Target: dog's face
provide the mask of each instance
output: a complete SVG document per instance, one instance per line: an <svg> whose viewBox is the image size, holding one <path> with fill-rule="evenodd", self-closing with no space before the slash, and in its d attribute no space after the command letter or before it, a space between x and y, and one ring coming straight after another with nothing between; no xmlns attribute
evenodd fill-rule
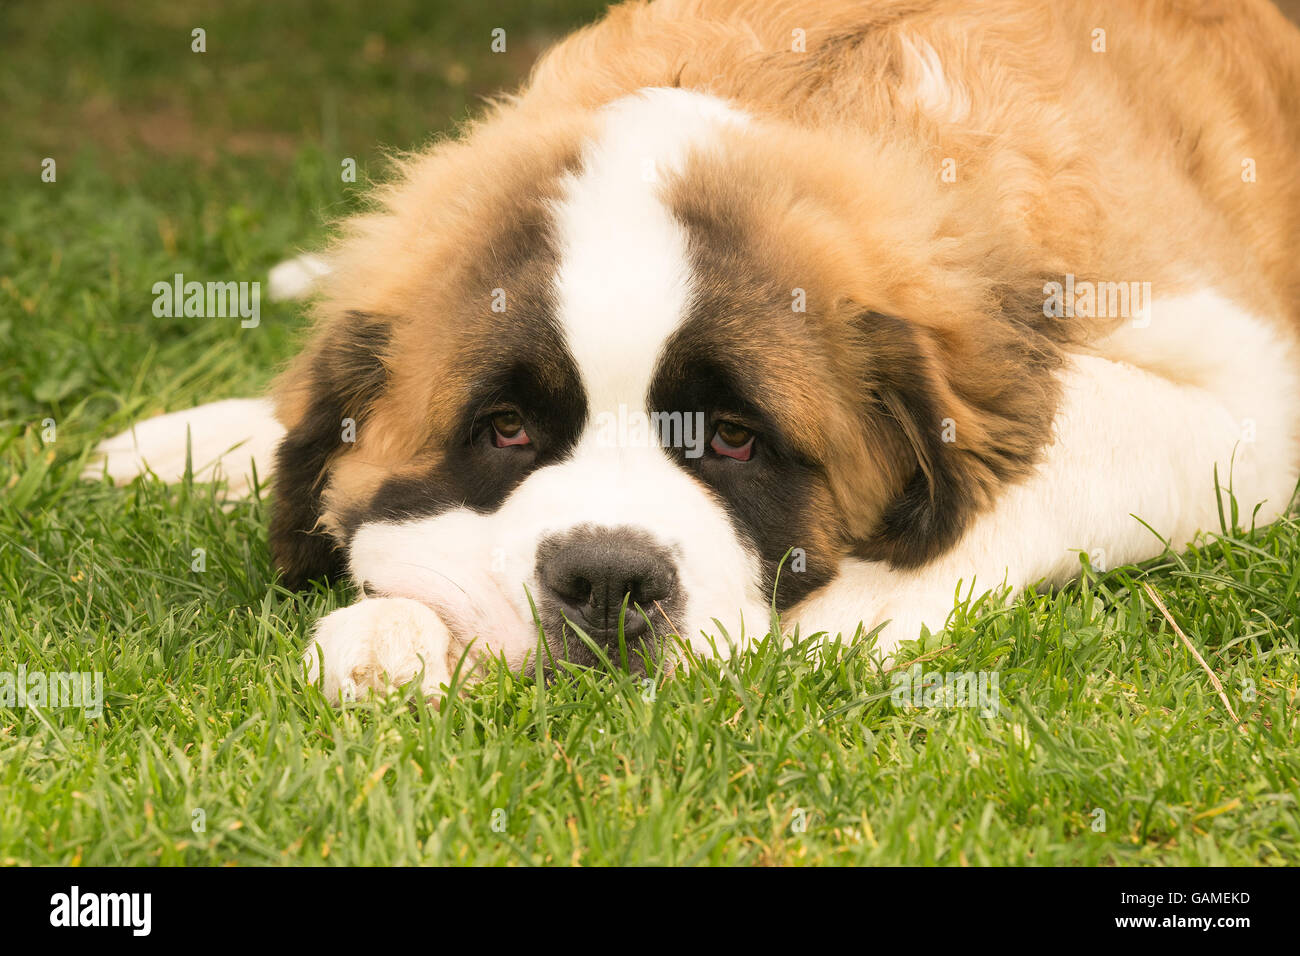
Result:
<svg viewBox="0 0 1300 956"><path fill-rule="evenodd" d="M280 410L290 430L279 454L272 547L289 583L345 568L368 594L412 597L432 605L458 639L523 665L538 646L538 622L551 654L590 663L597 655L568 628L575 624L615 660L625 646L633 666L670 633L698 645L765 634L772 605L783 612L832 580L846 554L915 565L948 548L997 483L1024 472L1045 439L1053 407L1053 345L1033 327L1038 287L989 280L995 240L961 225L960 200L944 196L902 156L837 158L844 142L790 144L789 130L741 116L709 97L668 90L643 93L586 116L487 123L468 139L410 164L405 181L387 190L382 211L355 220L338 251L316 338L280 386Z"/></svg>

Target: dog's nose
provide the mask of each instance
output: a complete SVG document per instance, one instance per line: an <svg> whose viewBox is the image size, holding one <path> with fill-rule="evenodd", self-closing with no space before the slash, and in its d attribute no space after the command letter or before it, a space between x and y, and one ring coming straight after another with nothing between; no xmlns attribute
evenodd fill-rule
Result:
<svg viewBox="0 0 1300 956"><path fill-rule="evenodd" d="M544 540L538 550L538 578L555 608L599 643L617 647L620 614L626 597L627 611L623 621L624 638L640 638L653 622L659 630L668 606L673 605L678 585L675 564L669 552L636 528L584 527Z"/></svg>

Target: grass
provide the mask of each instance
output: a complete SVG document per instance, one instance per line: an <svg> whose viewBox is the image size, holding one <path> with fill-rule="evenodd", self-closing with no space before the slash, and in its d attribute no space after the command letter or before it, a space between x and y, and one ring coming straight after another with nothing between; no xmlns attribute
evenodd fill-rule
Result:
<svg viewBox="0 0 1300 956"><path fill-rule="evenodd" d="M6 213L0 275L0 671L102 671L105 710L0 708L0 864L160 864L620 863L1269 864L1300 863L1300 756L1295 748L1300 684L1300 524L1293 516L1262 530L1218 529L1189 552L1085 577L1063 591L1028 595L1005 608L963 608L948 632L904 647L900 662L922 657L924 670L997 672L1000 711L894 705L894 679L857 646L765 643L733 661L704 660L650 687L626 673L569 672L547 687L499 669L440 709L374 698L337 711L303 683L297 664L312 620L351 599L345 588L290 595L275 585L266 550L267 501L225 507L213 487L140 481L125 489L77 480L90 446L138 415L257 391L292 352L304 320L295 306L263 303L262 322L153 318L151 285L179 271L200 278L256 279L294 248L311 246L358 197L338 176L340 154L377 170L382 146L416 145L527 64L493 60L483 39L494 25L533 38L586 18L594 4L515 5L438 20L425 3L311 17L299 5L232 3L190 10L163 2L95 5L8 5L1 13L13 56L0 93L14 109L0 192ZM1239 730L1202 668L1141 589L1150 583L1221 681L1243 728ZM187 61L190 25L209 29L209 61ZM146 130L153 116L183 118L172 138ZM58 158L58 182L40 182L41 157ZM206 571L192 571L194 548L204 548Z"/></svg>

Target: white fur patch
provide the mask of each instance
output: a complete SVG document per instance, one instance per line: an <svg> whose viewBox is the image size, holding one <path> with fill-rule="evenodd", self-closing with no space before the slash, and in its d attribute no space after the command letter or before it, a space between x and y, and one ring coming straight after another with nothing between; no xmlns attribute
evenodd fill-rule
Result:
<svg viewBox="0 0 1300 956"><path fill-rule="evenodd" d="M689 302L691 277L685 231L661 202L660 193L670 173L680 168L690 149L702 147L721 125L745 125L745 117L714 97L675 89L649 89L616 101L603 109L601 136L584 151L582 174L566 179L563 198L554 209L561 261L555 281L566 342L583 379L593 414L600 410L616 411L620 402L642 410L654 365L667 338L679 326Z"/></svg>
<svg viewBox="0 0 1300 956"><path fill-rule="evenodd" d="M934 47L922 38L904 37L900 40L903 56L903 91L921 111L933 120L949 123L960 123L969 117L971 106L969 93L962 85L948 77Z"/></svg>
<svg viewBox="0 0 1300 956"><path fill-rule="evenodd" d="M285 431L275 419L270 401L259 399L230 399L150 418L117 435L101 442L95 449L96 456L84 469L82 479L95 480L106 472L115 485L125 483L149 471L170 484L184 479L188 448L196 481L227 480L227 497L238 500L251 494L254 465L260 482L265 482L271 474L275 451Z"/></svg>
<svg viewBox="0 0 1300 956"><path fill-rule="evenodd" d="M315 255L305 254L279 263L270 270L268 277L268 296L271 301L279 301L305 299L313 293L321 278L329 274L330 269L323 259Z"/></svg>

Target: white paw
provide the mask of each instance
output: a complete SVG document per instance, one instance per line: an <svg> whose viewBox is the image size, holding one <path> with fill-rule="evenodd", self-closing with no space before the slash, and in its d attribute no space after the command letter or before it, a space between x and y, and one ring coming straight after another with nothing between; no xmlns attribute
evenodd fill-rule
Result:
<svg viewBox="0 0 1300 956"><path fill-rule="evenodd" d="M369 688L381 693L408 683L422 674L420 690L428 696L440 694L440 686L451 682L449 667L450 632L431 608L409 598L369 598L326 615L316 625L311 644L304 656L309 682L319 682L324 695L334 703L358 698Z"/></svg>
<svg viewBox="0 0 1300 956"><path fill-rule="evenodd" d="M97 480L105 471L115 484L125 483L149 470L169 484L183 480L188 449L195 479L203 482L227 478L227 498L242 498L251 493L254 462L259 481L265 482L271 474L276 449L285 429L275 420L270 402L263 399L230 399L146 419L127 431L101 442L95 449L96 455L81 474L84 480Z"/></svg>

